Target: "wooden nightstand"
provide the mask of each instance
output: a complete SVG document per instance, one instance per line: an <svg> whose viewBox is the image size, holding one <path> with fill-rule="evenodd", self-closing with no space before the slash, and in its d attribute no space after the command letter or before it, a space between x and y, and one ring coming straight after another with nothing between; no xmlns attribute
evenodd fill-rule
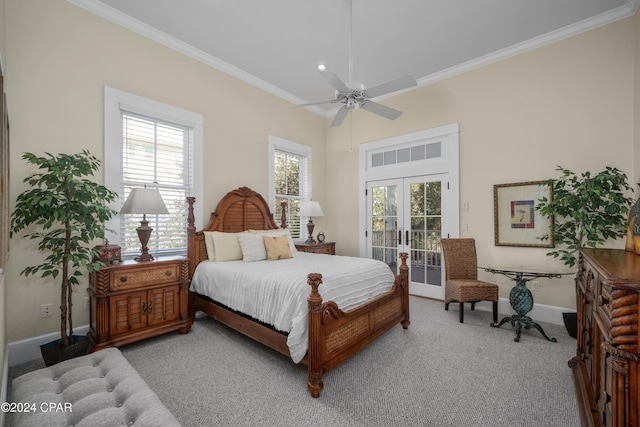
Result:
<svg viewBox="0 0 640 427"><path fill-rule="evenodd" d="M89 337L93 352L108 347L124 345L165 333L177 330L181 333L187 333L192 325L192 320L189 315L188 274L188 259L184 257L165 257L153 261L139 262L131 260L105 266L100 271L91 273L88 292L90 299L90 326Z"/></svg>
<svg viewBox="0 0 640 427"><path fill-rule="evenodd" d="M297 244L295 245L297 250L303 252L335 255L335 242L322 242L324 243L311 244L311 245L303 243Z"/></svg>

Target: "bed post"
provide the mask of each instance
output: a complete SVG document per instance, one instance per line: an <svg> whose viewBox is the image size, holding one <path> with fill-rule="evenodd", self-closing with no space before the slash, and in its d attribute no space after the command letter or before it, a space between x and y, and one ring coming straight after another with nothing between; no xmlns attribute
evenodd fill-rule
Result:
<svg viewBox="0 0 640 427"><path fill-rule="evenodd" d="M313 288L308 298L309 318L309 328L308 332L309 336L308 360L308 388L314 398L318 398L323 388L322 374L323 374L320 364L321 357L323 353L322 342L320 332L322 317L322 298L317 289L322 282L322 275L317 273L312 273L308 275L308 284Z"/></svg>
<svg viewBox="0 0 640 427"><path fill-rule="evenodd" d="M197 248L195 240L195 232L196 232L194 211L193 206L195 202L195 197L189 196L191 197L187 197L188 208L187 219L188 224L187 229L187 256L189 260L189 279L193 278L193 274L195 269L196 252Z"/></svg>
<svg viewBox="0 0 640 427"><path fill-rule="evenodd" d="M285 201L283 202L281 202L281 228L287 228L287 224L286 213L287 202Z"/></svg>
<svg viewBox="0 0 640 427"><path fill-rule="evenodd" d="M401 252L399 256L401 260L401 264L399 268L399 273L396 279L396 285L401 286L402 292L402 309L404 317L401 323L403 329L408 329L410 323L409 310L409 291L408 293L409 285L408 271L409 269L407 262L408 254L405 252Z"/></svg>

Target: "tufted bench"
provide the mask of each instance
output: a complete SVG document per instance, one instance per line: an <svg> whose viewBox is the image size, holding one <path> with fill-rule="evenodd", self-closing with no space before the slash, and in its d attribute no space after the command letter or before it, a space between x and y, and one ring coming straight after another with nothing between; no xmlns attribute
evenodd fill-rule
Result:
<svg viewBox="0 0 640 427"><path fill-rule="evenodd" d="M111 427L116 426L181 426L117 348L107 348L88 355L64 361L58 364L22 375L12 382L11 402L18 404L28 403L33 412L16 412L10 414L11 426L46 427L61 426Z"/></svg>

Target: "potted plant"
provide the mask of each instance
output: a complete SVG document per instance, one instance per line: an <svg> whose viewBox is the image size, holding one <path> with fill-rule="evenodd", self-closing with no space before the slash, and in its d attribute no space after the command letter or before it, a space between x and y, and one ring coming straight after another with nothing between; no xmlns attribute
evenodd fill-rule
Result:
<svg viewBox="0 0 640 427"><path fill-rule="evenodd" d="M566 266L573 267L577 262L577 254L582 247L595 247L603 244L609 239L614 239L626 236L628 213L633 201L627 194L633 191L627 182L627 175L616 168L608 167L593 176L589 171L579 174L559 166L555 169L562 173L561 178L549 180L545 183L551 187L551 199L542 198L536 208L543 216L553 220L552 234L554 243L562 247L546 254L561 259ZM576 320L576 313L564 313L565 323L571 335L575 337L572 332L576 328L572 325ZM541 237L542 240L549 240L549 235Z"/></svg>
<svg viewBox="0 0 640 427"><path fill-rule="evenodd" d="M595 175L585 172L579 175L567 169L558 166L556 170L561 171L561 178L549 180L545 183L551 187L551 200L542 198L536 208L543 216L553 220L552 234L554 243L564 247L546 254L559 259L572 268L577 262L577 254L581 247L595 247L603 244L609 239L625 237L629 210L634 200L626 194L633 191L627 182L626 174L615 168L609 167ZM550 236L543 236L541 240L547 240Z"/></svg>
<svg viewBox="0 0 640 427"><path fill-rule="evenodd" d="M100 161L86 150L76 154L63 154L53 155L47 152L43 158L30 153L24 153L22 159L37 167L38 171L26 177L23 181L30 188L19 195L11 218L10 231L11 235L25 231L24 237L37 241L37 249L47 255L40 265L26 267L20 274L26 276L40 274L42 278L59 279L61 284L61 338L40 347L47 366L78 355L73 352L77 350L82 354L89 353L87 337L73 335L72 308L73 285L77 285L81 276L87 271L99 270L105 264L97 259L97 252L90 246L94 240L104 238L105 231L103 224L117 213L106 205L115 200L118 194L86 178L99 169Z"/></svg>

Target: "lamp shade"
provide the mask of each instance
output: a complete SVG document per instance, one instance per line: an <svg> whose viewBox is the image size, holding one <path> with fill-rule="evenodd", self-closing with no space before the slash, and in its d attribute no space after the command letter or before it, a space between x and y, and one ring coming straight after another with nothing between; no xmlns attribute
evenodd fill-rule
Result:
<svg viewBox="0 0 640 427"><path fill-rule="evenodd" d="M307 217L318 217L325 216L320 205L318 201L302 201L300 209L300 216Z"/></svg>
<svg viewBox="0 0 640 427"><path fill-rule="evenodd" d="M121 214L169 214L168 210L160 194L159 190L151 188L134 188L132 190L120 211Z"/></svg>

